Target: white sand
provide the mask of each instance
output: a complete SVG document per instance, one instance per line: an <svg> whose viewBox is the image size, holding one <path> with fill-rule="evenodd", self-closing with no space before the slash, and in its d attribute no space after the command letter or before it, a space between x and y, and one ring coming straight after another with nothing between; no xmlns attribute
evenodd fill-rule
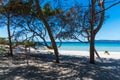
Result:
<svg viewBox="0 0 120 80"><path fill-rule="evenodd" d="M63 50L59 50L60 55L64 55L77 56L84 56L89 57L90 53L89 55L89 51L73 51ZM109 52L109 54L105 54L105 52L101 51L102 52L99 51L98 53L101 58L107 58L120 59L120 52ZM52 52L52 53L55 51L47 49L45 50L41 50L39 49L35 50L34 48L30 48L31 53L41 53L48 54ZM96 57L97 57L96 53L95 56ZM19 50L18 51L19 53Z"/></svg>
<svg viewBox="0 0 120 80"><path fill-rule="evenodd" d="M59 50L60 55L64 55L77 56L84 56L89 57L90 53L89 55L89 51L71 51L63 50ZM120 59L120 52L109 52L109 54L105 54L105 52L98 52L99 56L102 58L107 58ZM96 57L97 57L96 53L95 56ZM51 51L51 50L50 49L50 51ZM53 51L52 50L52 52L53 52Z"/></svg>
<svg viewBox="0 0 120 80"><path fill-rule="evenodd" d="M59 50L60 55L64 55L77 56L84 56L89 57L90 54L89 51L73 51L63 50ZM103 51L100 52L100 50L98 53L101 58L107 58L120 59L120 52L107 52L110 54L105 54L105 52ZM48 53L55 52L52 50L47 49L45 50L35 50L34 48L30 48L30 51L33 53ZM96 57L97 57L96 53L95 56Z"/></svg>
<svg viewBox="0 0 120 80"><path fill-rule="evenodd" d="M9 63L8 67L5 68L1 67L0 66L0 70L2 70L0 77L0 80L120 80L120 52L109 52L110 55L104 54L104 52L98 52L101 58L109 58L107 59L105 59L107 63L100 63L96 65L88 64L89 63L85 60L87 59L86 57L89 57L89 52L87 51L71 51L59 50L60 55L64 55L75 56L79 57L80 56L87 56L85 57L79 58L75 59L74 57L72 58L67 56L63 56L61 63L57 64L53 63L51 59L49 58L46 59L46 57L35 58L36 60L33 59L32 61L30 58L29 62L29 66L27 62L21 63L21 61L16 64L12 62L15 62L15 60L7 60L6 64L4 60L4 63L1 58L1 62L2 66ZM54 51L52 50L36 50L31 48L31 53L49 54L50 53ZM110 58L112 58L114 59L109 59ZM49 56L48 54L47 57Z"/></svg>

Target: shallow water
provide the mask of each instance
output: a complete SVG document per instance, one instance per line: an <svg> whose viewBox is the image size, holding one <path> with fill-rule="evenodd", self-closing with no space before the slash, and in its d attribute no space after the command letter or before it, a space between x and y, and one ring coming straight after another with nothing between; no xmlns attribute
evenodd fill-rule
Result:
<svg viewBox="0 0 120 80"><path fill-rule="evenodd" d="M99 42L95 42L95 47L97 51L107 51L116 52L120 52L120 41L102 41L104 42L101 41ZM90 44L88 43L74 42L62 42L62 46L58 49L61 50L75 51L89 51L89 48ZM59 45L59 42L57 42L57 45ZM43 42L39 43L42 44L43 44ZM50 45L50 42L47 43Z"/></svg>
<svg viewBox="0 0 120 80"><path fill-rule="evenodd" d="M81 51L89 51L89 43L85 43L75 42L63 42L61 48L60 46L59 50L71 50L74 51L72 50ZM96 41L95 46L98 52L99 51L107 51L116 52L120 52L120 42L97 42Z"/></svg>

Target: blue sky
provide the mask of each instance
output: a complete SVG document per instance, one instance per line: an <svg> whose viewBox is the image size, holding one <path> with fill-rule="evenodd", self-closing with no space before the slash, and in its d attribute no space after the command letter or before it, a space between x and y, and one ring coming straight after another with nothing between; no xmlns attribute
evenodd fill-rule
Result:
<svg viewBox="0 0 120 80"><path fill-rule="evenodd" d="M110 18L107 19L101 29L98 33L96 37L97 40L101 39L110 40L120 40L120 4L117 5L113 7L107 11L106 10L106 14L110 15Z"/></svg>
<svg viewBox="0 0 120 80"><path fill-rule="evenodd" d="M102 40L100 39L105 40L120 40L120 4L117 5L106 11L106 14L110 16L111 17L107 19L101 29L96 36L96 40ZM7 37L7 31L5 26L4 28L0 28L0 37Z"/></svg>

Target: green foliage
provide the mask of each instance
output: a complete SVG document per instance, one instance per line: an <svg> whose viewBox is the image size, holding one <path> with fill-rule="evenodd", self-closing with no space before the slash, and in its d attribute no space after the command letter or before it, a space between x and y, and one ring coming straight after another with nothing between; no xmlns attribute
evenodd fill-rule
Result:
<svg viewBox="0 0 120 80"><path fill-rule="evenodd" d="M7 50L3 48L0 48L0 52L3 52Z"/></svg>
<svg viewBox="0 0 120 80"><path fill-rule="evenodd" d="M5 38L0 37L0 44L3 44L5 42Z"/></svg>
<svg viewBox="0 0 120 80"><path fill-rule="evenodd" d="M18 1L7 4L12 6L11 9L12 7L11 12L14 14L21 15L25 16L29 14L30 14L31 10L31 3L29 2L21 2L23 1L17 2Z"/></svg>
<svg viewBox="0 0 120 80"><path fill-rule="evenodd" d="M1 9L0 7L0 12L3 12L1 13L5 12L4 13L9 12L15 16L16 15L20 15L25 16L29 14L30 14L30 13L32 10L32 0L27 1L17 0L12 0L10 1L3 2L7 4L5 4L1 6L0 5Z"/></svg>
<svg viewBox="0 0 120 80"><path fill-rule="evenodd" d="M53 15L53 10L49 3L48 3L44 5L43 12L45 16L48 16Z"/></svg>
<svg viewBox="0 0 120 80"><path fill-rule="evenodd" d="M7 45L9 41L4 38L0 37L0 44L6 44Z"/></svg>
<svg viewBox="0 0 120 80"><path fill-rule="evenodd" d="M46 3L44 6L42 12L43 10L43 13L46 17L53 16L63 13L63 10L61 9L53 9L49 3Z"/></svg>

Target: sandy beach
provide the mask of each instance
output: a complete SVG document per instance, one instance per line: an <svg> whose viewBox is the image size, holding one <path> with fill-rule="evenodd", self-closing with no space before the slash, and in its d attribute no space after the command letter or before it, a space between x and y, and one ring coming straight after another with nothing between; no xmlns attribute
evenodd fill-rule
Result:
<svg viewBox="0 0 120 80"><path fill-rule="evenodd" d="M104 52L98 52L103 61L102 63L97 56L95 58L96 64L90 64L89 61L89 52L85 51L67 51L61 50L59 51L60 55L59 57L60 59L60 63L58 64L54 63L54 54L52 50L37 50L31 49L31 54L26 56L26 55L21 54L13 57L12 59L10 58L0 58L0 80L120 80L120 53L118 52L110 52L109 51L110 55L104 54Z"/></svg>
<svg viewBox="0 0 120 80"><path fill-rule="evenodd" d="M69 50L71 51L65 50L59 50L59 55L65 55L72 56L81 57L79 56L89 57L89 51L73 51ZM116 59L120 59L120 52L110 52L108 51L109 54L106 54L105 51L98 51L99 56L102 58L109 58ZM33 49L35 48L30 48L30 53L36 54L39 53L49 54L53 53L54 55L54 51L52 50L47 49L43 50L38 49L38 50ZM26 53L24 51L18 50L16 51L14 52L16 53ZM97 58L98 57L95 52L95 57Z"/></svg>
<svg viewBox="0 0 120 80"><path fill-rule="evenodd" d="M84 56L89 57L89 52L87 51L69 51L61 50L59 51L61 55L65 55L76 56ZM109 54L105 54L105 52L98 52L99 56L102 58L109 58L116 59L120 59L120 52L109 52ZM95 56L96 57L97 57L96 53Z"/></svg>

